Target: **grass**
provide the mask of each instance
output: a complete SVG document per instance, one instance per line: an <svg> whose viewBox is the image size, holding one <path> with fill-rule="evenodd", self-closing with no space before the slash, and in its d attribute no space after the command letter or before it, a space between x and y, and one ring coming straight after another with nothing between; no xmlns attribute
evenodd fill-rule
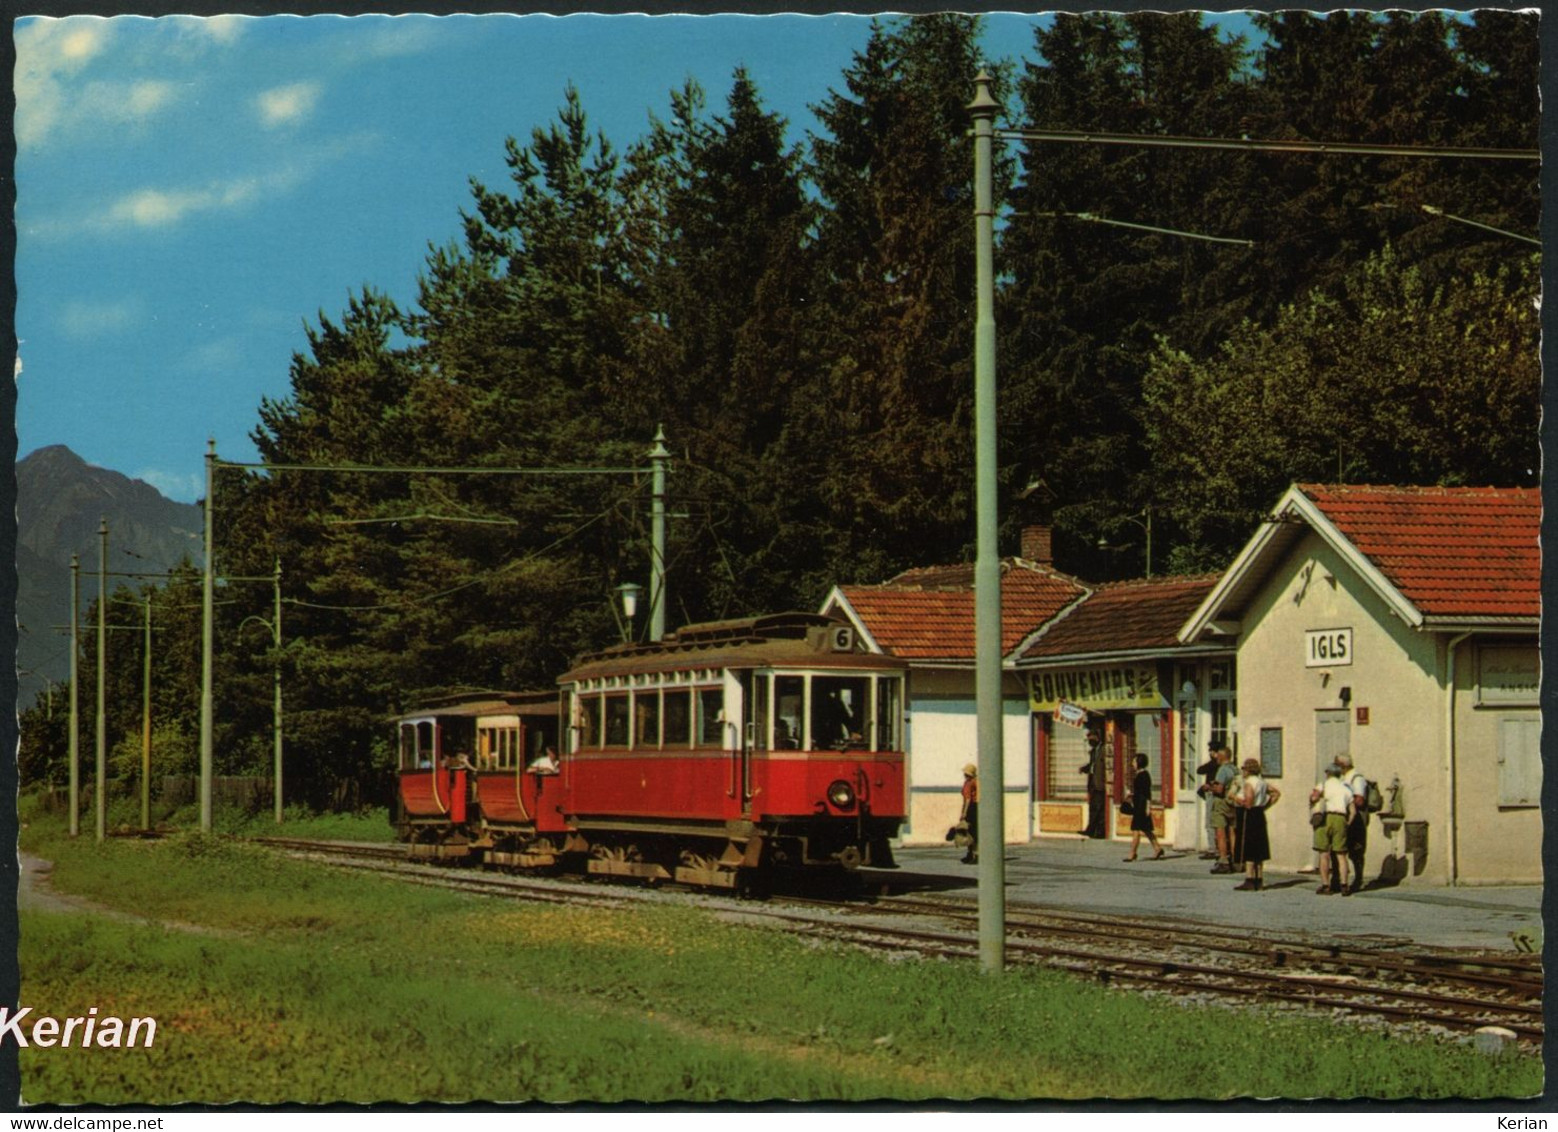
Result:
<svg viewBox="0 0 1558 1132"><path fill-rule="evenodd" d="M702 909L665 903L620 912L511 904L308 866L232 840L187 835L160 841L68 842L51 822L33 821L23 837L28 850L55 861L55 886L178 928L78 914L23 913L23 1004L57 1017L86 1011L159 1019L158 1043L151 1050L23 1050L24 1095L29 1102L173 1104L182 1101L704 1101L1277 1096L1493 1097L1533 1095L1542 1089L1541 1060L1519 1052L1485 1057L1460 1044L1357 1031L1268 1011L1216 1009L1104 989L1053 973L1023 969L990 979L969 963L887 960L733 922ZM1187 1062L1151 1050L1195 1050L1193 1079Z"/></svg>
<svg viewBox="0 0 1558 1132"><path fill-rule="evenodd" d="M386 842L395 840L395 832L389 821L386 807L381 806L350 813L316 813L295 804L284 808L283 823L276 824L272 808L253 812L234 806L216 806L212 814L212 829L214 833L244 837L278 836L351 841ZM130 832L141 828L141 812L138 797L122 796L110 798L105 811L105 827L111 832ZM151 812L152 825L157 829L184 831L198 829L200 815L198 802L176 807L155 804ZM20 801L23 818L43 819L55 812L37 795L27 795ZM89 790L83 792L82 830L90 834L95 822ZM56 813L63 824L68 809L67 805Z"/></svg>

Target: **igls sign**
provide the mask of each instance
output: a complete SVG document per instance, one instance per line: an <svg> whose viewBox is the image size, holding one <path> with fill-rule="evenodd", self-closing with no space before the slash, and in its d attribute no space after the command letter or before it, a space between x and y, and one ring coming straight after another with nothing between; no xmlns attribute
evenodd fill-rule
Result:
<svg viewBox="0 0 1558 1132"><path fill-rule="evenodd" d="M1342 666L1351 665L1353 658L1353 640L1351 627L1337 629L1311 630L1305 632L1305 665L1308 668Z"/></svg>

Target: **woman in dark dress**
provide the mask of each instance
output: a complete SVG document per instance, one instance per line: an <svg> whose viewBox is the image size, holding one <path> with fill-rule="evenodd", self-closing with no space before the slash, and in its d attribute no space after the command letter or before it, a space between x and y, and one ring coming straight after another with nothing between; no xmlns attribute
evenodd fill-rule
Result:
<svg viewBox="0 0 1558 1132"><path fill-rule="evenodd" d="M1235 888L1241 891L1261 891L1263 884L1263 865L1270 856L1266 811L1280 796L1278 789L1266 783L1260 773L1261 767L1258 759L1250 758L1243 765L1244 774L1242 789L1234 802L1243 818L1244 835L1242 841L1246 879Z"/></svg>
<svg viewBox="0 0 1558 1132"><path fill-rule="evenodd" d="M1132 788L1132 812L1131 819L1132 841L1130 855L1124 860L1135 861L1141 836L1145 833L1154 852L1152 859L1162 859L1165 854L1156 839L1151 810L1152 783L1150 774L1147 770L1148 758L1143 754L1137 754L1134 761L1137 769Z"/></svg>

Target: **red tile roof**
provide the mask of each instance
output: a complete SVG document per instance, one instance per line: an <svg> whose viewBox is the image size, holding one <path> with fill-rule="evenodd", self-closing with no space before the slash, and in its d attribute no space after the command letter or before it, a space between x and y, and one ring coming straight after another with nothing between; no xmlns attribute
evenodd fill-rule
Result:
<svg viewBox="0 0 1558 1132"><path fill-rule="evenodd" d="M881 585L838 587L875 641L888 653L909 659L972 661L975 655L973 565L912 569ZM1004 657L1038 627L1089 591L1083 584L1064 575L1018 560L1002 561L1002 653Z"/></svg>
<svg viewBox="0 0 1558 1132"><path fill-rule="evenodd" d="M1176 634L1211 591L1220 575L1175 576L1102 585L1084 601L1044 630L1043 634L1023 653L1021 659L1028 660L1152 649L1181 648Z"/></svg>
<svg viewBox="0 0 1558 1132"><path fill-rule="evenodd" d="M1337 486L1302 484L1297 486L1355 548L1371 562L1423 615L1431 617L1536 617L1540 615L1540 488Z"/></svg>

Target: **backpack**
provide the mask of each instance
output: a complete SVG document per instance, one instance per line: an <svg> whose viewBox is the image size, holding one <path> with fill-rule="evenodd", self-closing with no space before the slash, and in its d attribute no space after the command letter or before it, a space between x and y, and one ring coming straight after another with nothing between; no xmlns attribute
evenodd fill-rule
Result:
<svg viewBox="0 0 1558 1132"><path fill-rule="evenodd" d="M1365 779L1365 810L1369 813L1377 813L1384 809L1384 800L1378 784L1372 780Z"/></svg>

